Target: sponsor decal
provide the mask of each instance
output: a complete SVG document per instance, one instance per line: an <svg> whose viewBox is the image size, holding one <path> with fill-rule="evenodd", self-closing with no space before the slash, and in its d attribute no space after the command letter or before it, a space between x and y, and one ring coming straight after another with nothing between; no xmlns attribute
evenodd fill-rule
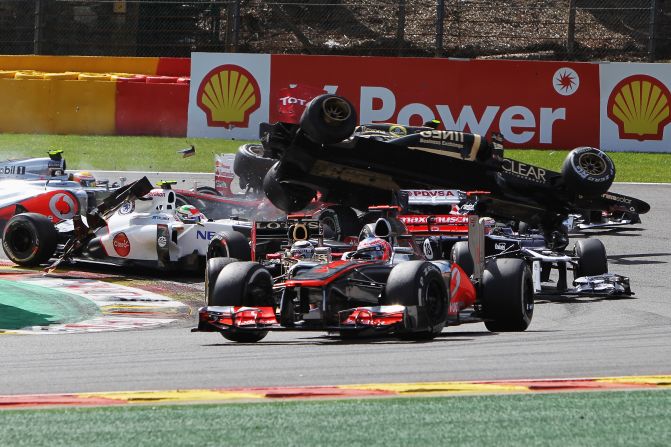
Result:
<svg viewBox="0 0 671 447"><path fill-rule="evenodd" d="M196 235L196 239L207 240L212 240L212 238L216 235L216 231L197 230Z"/></svg>
<svg viewBox="0 0 671 447"><path fill-rule="evenodd" d="M118 211L118 213L123 215L132 213L135 209L135 202L133 201L125 201L121 206Z"/></svg>
<svg viewBox="0 0 671 447"><path fill-rule="evenodd" d="M632 203L632 200L626 197L614 195L607 193L605 193L601 196L605 199L615 201L626 204L628 205Z"/></svg>
<svg viewBox="0 0 671 447"><path fill-rule="evenodd" d="M388 132L399 137L407 135L407 131L406 127L398 125L391 125Z"/></svg>
<svg viewBox="0 0 671 447"><path fill-rule="evenodd" d="M71 195L63 193L56 193L49 199L49 210L56 219L63 220L71 219L77 213L77 205Z"/></svg>
<svg viewBox="0 0 671 447"><path fill-rule="evenodd" d="M164 221L169 221L170 219L170 217L166 214L161 213L161 214L152 215L151 219L153 220Z"/></svg>
<svg viewBox="0 0 671 447"><path fill-rule="evenodd" d="M17 165L5 165L7 166L0 167L0 175L8 176L15 175L25 175L26 170L25 166Z"/></svg>
<svg viewBox="0 0 671 447"><path fill-rule="evenodd" d="M468 224L468 216L456 215L455 216L449 215L429 216L425 215L419 216L409 216L401 216L400 219L404 224L425 224L429 223L434 224Z"/></svg>
<svg viewBox="0 0 671 447"><path fill-rule="evenodd" d="M458 190L407 190L411 197L453 197L458 196Z"/></svg>
<svg viewBox="0 0 671 447"><path fill-rule="evenodd" d="M167 238L164 236L159 236L157 240L157 242L158 246L162 248L166 247L167 243Z"/></svg>
<svg viewBox="0 0 671 447"><path fill-rule="evenodd" d="M127 257L129 254L131 248L129 238L122 232L116 234L113 238L112 243L114 249L117 254L122 257Z"/></svg>
<svg viewBox="0 0 671 447"><path fill-rule="evenodd" d="M513 175L532 181L539 183L545 183L546 181L545 177L546 173L545 169L519 162L518 161L504 158L502 163L502 167L504 171Z"/></svg>
<svg viewBox="0 0 671 447"><path fill-rule="evenodd" d="M634 139L639 141L652 140L662 140L665 127L671 122L670 102L671 98L671 93L664 83L650 75L636 74L625 78L613 88L608 99L607 108L607 115L618 127L620 139Z"/></svg>
<svg viewBox="0 0 671 447"><path fill-rule="evenodd" d="M425 256L428 260L432 260L434 257L433 249L432 249L430 240L428 238L423 241L423 252Z"/></svg>
<svg viewBox="0 0 671 447"><path fill-rule="evenodd" d="M431 131L424 131L420 132L420 136L427 139L433 140L437 140L441 141L441 144L448 144L451 142L464 143L464 136L463 132L455 131L446 131L435 130ZM435 141L428 141L433 143ZM419 141L422 142L422 140Z"/></svg>
<svg viewBox="0 0 671 447"><path fill-rule="evenodd" d="M569 96L576 92L580 84L580 80L576 71L567 67L562 67L556 71L553 77L553 86L556 92L563 96Z"/></svg>
<svg viewBox="0 0 671 447"><path fill-rule="evenodd" d="M259 108L261 101L261 92L257 81L249 71L239 65L227 64L216 67L204 76L197 92L197 105L206 114L208 126L215 127L248 127L250 115Z"/></svg>
<svg viewBox="0 0 671 447"><path fill-rule="evenodd" d="M504 243L496 243L495 245L495 249L498 250L505 250L506 248L506 244Z"/></svg>

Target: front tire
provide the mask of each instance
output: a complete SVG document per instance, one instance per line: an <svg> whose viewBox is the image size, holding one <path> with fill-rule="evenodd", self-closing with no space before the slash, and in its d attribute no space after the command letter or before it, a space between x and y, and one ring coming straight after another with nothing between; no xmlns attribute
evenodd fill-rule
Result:
<svg viewBox="0 0 671 447"><path fill-rule="evenodd" d="M388 278L384 293L386 304L398 304L406 306L419 306L425 313L425 318L428 327L419 331L399 334L403 339L420 340L431 340L441 333L446 324L448 303L448 296L447 289L440 270L434 265L425 261L408 261L397 265L392 270Z"/></svg>
<svg viewBox="0 0 671 447"><path fill-rule="evenodd" d="M46 262L55 254L58 238L58 232L53 224L46 216L36 213L24 213L13 216L6 225L3 232L2 243L4 252L9 259L16 264L27 267L37 266Z"/></svg>
<svg viewBox="0 0 671 447"><path fill-rule="evenodd" d="M485 319L485 327L492 332L502 332L525 331L530 324L533 316L534 303L532 278L530 270L523 259L512 258L497 258L488 264L483 274L483 295L481 300Z"/></svg>
<svg viewBox="0 0 671 447"><path fill-rule="evenodd" d="M341 241L348 236L356 236L360 226L357 215L351 207L340 205L332 205L320 211L317 218L324 225L332 229L334 234L333 239Z"/></svg>
<svg viewBox="0 0 671 447"><path fill-rule="evenodd" d="M467 241L457 241L452 247L451 251L450 256L451 261L457 264L469 277L473 274L474 268L474 262L469 249Z"/></svg>
<svg viewBox="0 0 671 447"><path fill-rule="evenodd" d="M240 189L250 188L255 189L260 189L263 184L263 180L266 174L277 160L270 158L264 157L264 149L262 145L258 144L246 144L239 147L234 159L233 168L234 173L240 178Z"/></svg>
<svg viewBox="0 0 671 447"><path fill-rule="evenodd" d="M562 173L563 179L568 189L574 193L585 196L597 196L607 192L614 180L615 176L615 169L614 164L610 157L604 152L598 149L590 147L578 147L569 152L562 165Z"/></svg>
<svg viewBox="0 0 671 447"><path fill-rule="evenodd" d="M218 276L222 269L231 263L239 260L227 257L215 257L207 260L205 271L205 300L208 306L215 305L213 299L214 287Z"/></svg>
<svg viewBox="0 0 671 447"><path fill-rule="evenodd" d="M212 306L228 306L275 307L272 294L272 278L268 270L254 262L235 262L227 265L221 270L215 282L211 297ZM233 330L222 332L223 337L231 341L247 343L257 342L266 337L268 331L262 330Z"/></svg>
<svg viewBox="0 0 671 447"><path fill-rule="evenodd" d="M604 274L608 272L607 257L605 247L599 239L582 239L577 241L574 248L576 257L578 258L577 265L574 265L574 278L586 276L595 276Z"/></svg>
<svg viewBox="0 0 671 447"><path fill-rule="evenodd" d="M243 261L251 261L251 250L248 239L242 233L235 231L221 231L213 237L208 246L207 259L219 257L234 258Z"/></svg>

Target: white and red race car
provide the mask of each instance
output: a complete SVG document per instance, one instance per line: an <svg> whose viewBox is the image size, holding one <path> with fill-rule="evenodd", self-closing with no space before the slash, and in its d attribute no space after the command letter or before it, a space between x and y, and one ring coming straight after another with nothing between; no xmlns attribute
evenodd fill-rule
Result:
<svg viewBox="0 0 671 447"><path fill-rule="evenodd" d="M249 245L246 237L251 231L250 221L231 219L211 220L199 215L187 220L181 220L176 213L176 195L168 182L160 188L153 188L147 179L143 179L118 189L84 217L76 215L71 219L55 225L45 216L35 213L23 213L13 216L4 228L2 241L4 252L11 261L22 266L37 266L55 258L59 258L52 268L64 260L71 261L99 261L122 265L138 265L162 269L177 267L189 270L204 268L204 262L210 240L218 233L229 232L226 256L249 260Z"/></svg>

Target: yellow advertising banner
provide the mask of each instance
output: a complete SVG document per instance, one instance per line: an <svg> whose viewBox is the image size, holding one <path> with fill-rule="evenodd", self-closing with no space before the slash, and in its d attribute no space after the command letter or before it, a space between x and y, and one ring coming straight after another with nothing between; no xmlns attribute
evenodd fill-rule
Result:
<svg viewBox="0 0 671 447"><path fill-rule="evenodd" d="M67 80L61 81L30 79L0 79L0 96L9 107L0 108L0 132L21 133L46 133L55 134L110 135L115 133L115 108L116 82L102 81Z"/></svg>

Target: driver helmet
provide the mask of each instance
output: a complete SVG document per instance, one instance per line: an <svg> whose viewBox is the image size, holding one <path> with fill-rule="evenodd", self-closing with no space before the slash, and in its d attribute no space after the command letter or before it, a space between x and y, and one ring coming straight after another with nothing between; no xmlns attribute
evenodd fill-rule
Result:
<svg viewBox="0 0 671 447"><path fill-rule="evenodd" d="M176 211L176 215L180 221L187 223L196 223L200 222L204 220L204 216L195 206L191 205L183 205L178 207Z"/></svg>
<svg viewBox="0 0 671 447"><path fill-rule="evenodd" d="M96 187L96 180L94 176L88 171L79 171L72 174L72 180L76 182L81 184L82 187Z"/></svg>
<svg viewBox="0 0 671 447"><path fill-rule="evenodd" d="M368 237L359 242L353 258L371 260L388 260L391 258L392 250L390 243L383 239L374 237Z"/></svg>
<svg viewBox="0 0 671 447"><path fill-rule="evenodd" d="M310 242L306 240L298 241L293 243L290 249L290 256L295 259L309 260L313 258L315 253L315 248Z"/></svg>

